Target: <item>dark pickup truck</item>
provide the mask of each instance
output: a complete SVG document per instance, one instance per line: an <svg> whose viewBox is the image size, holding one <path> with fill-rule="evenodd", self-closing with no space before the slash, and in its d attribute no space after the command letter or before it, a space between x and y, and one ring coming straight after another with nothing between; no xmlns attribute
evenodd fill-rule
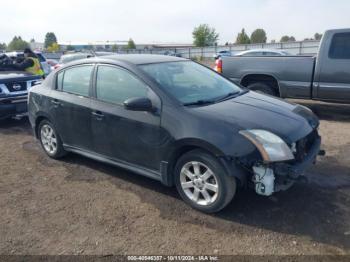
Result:
<svg viewBox="0 0 350 262"><path fill-rule="evenodd" d="M25 72L17 71L0 71L0 120L11 117L17 115L22 114L27 112L27 101L28 89L37 84L41 82L41 77L30 74Z"/></svg>
<svg viewBox="0 0 350 262"><path fill-rule="evenodd" d="M305 56L256 57L222 57L216 61L216 69L232 81L250 89L259 91L284 98L292 98L311 99L334 102L339 102L350 103L350 29L326 30L321 42L317 57Z"/></svg>

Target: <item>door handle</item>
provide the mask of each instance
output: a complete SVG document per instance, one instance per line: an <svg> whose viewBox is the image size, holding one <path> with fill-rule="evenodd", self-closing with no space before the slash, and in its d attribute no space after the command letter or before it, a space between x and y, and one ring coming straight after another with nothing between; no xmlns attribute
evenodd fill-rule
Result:
<svg viewBox="0 0 350 262"><path fill-rule="evenodd" d="M97 120L102 120L104 117L105 116L101 113L103 112L97 111L93 111L92 114Z"/></svg>
<svg viewBox="0 0 350 262"><path fill-rule="evenodd" d="M56 99L52 100L51 101L53 105L54 103L54 107L57 107L61 105L61 103Z"/></svg>

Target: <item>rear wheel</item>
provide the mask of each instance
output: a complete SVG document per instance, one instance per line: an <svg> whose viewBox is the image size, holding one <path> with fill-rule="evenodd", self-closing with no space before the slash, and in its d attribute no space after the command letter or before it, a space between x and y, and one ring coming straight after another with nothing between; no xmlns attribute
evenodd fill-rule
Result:
<svg viewBox="0 0 350 262"><path fill-rule="evenodd" d="M248 89L259 92L273 96L277 96L277 92L276 92L275 88L265 83L261 82L256 82L258 83L249 84L247 87Z"/></svg>
<svg viewBox="0 0 350 262"><path fill-rule="evenodd" d="M44 120L40 122L38 129L38 136L40 140L42 146L47 155L55 159L59 158L65 155L66 151L64 150L62 142L60 138L52 124L52 123L47 120Z"/></svg>
<svg viewBox="0 0 350 262"><path fill-rule="evenodd" d="M223 168L216 158L201 150L195 150L187 153L180 158L175 167L175 183L178 191L184 201L194 208L207 213L212 213L217 212L224 208L232 199L236 191L236 182L234 177L229 177Z"/></svg>

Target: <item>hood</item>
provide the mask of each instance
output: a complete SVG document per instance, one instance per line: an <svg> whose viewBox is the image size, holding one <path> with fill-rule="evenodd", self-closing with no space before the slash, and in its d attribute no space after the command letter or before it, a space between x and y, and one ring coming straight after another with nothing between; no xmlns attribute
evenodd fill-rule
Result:
<svg viewBox="0 0 350 262"><path fill-rule="evenodd" d="M39 79L42 77L38 76L22 71L0 71L0 80L1 82L16 81L22 81Z"/></svg>
<svg viewBox="0 0 350 262"><path fill-rule="evenodd" d="M261 129L269 131L279 136L287 143L292 143L306 136L319 125L317 117L313 114L311 110L299 105L293 104L281 99L272 97L254 92L250 91L250 92L232 99L206 106L194 108L196 112L210 117L210 119L220 119L231 125L233 129L237 131L248 129Z"/></svg>

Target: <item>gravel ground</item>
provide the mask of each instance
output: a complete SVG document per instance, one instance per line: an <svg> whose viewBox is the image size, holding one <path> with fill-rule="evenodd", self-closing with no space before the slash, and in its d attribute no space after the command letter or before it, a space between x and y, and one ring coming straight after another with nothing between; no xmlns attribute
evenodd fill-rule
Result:
<svg viewBox="0 0 350 262"><path fill-rule="evenodd" d="M298 184L288 191L276 194L269 198L261 197L250 191L240 190L231 204L223 211L214 215L206 215L189 208L180 199L175 189L164 187L159 183L132 173L72 154L60 161L49 159L43 152L33 137L27 119L0 122L0 254L176 254L211 254L215 255L236 254L350 254L350 106L300 101L315 111L321 119L320 131L323 137L323 148L327 150L327 156L321 158L316 166L306 172L310 179L309 184Z"/></svg>

